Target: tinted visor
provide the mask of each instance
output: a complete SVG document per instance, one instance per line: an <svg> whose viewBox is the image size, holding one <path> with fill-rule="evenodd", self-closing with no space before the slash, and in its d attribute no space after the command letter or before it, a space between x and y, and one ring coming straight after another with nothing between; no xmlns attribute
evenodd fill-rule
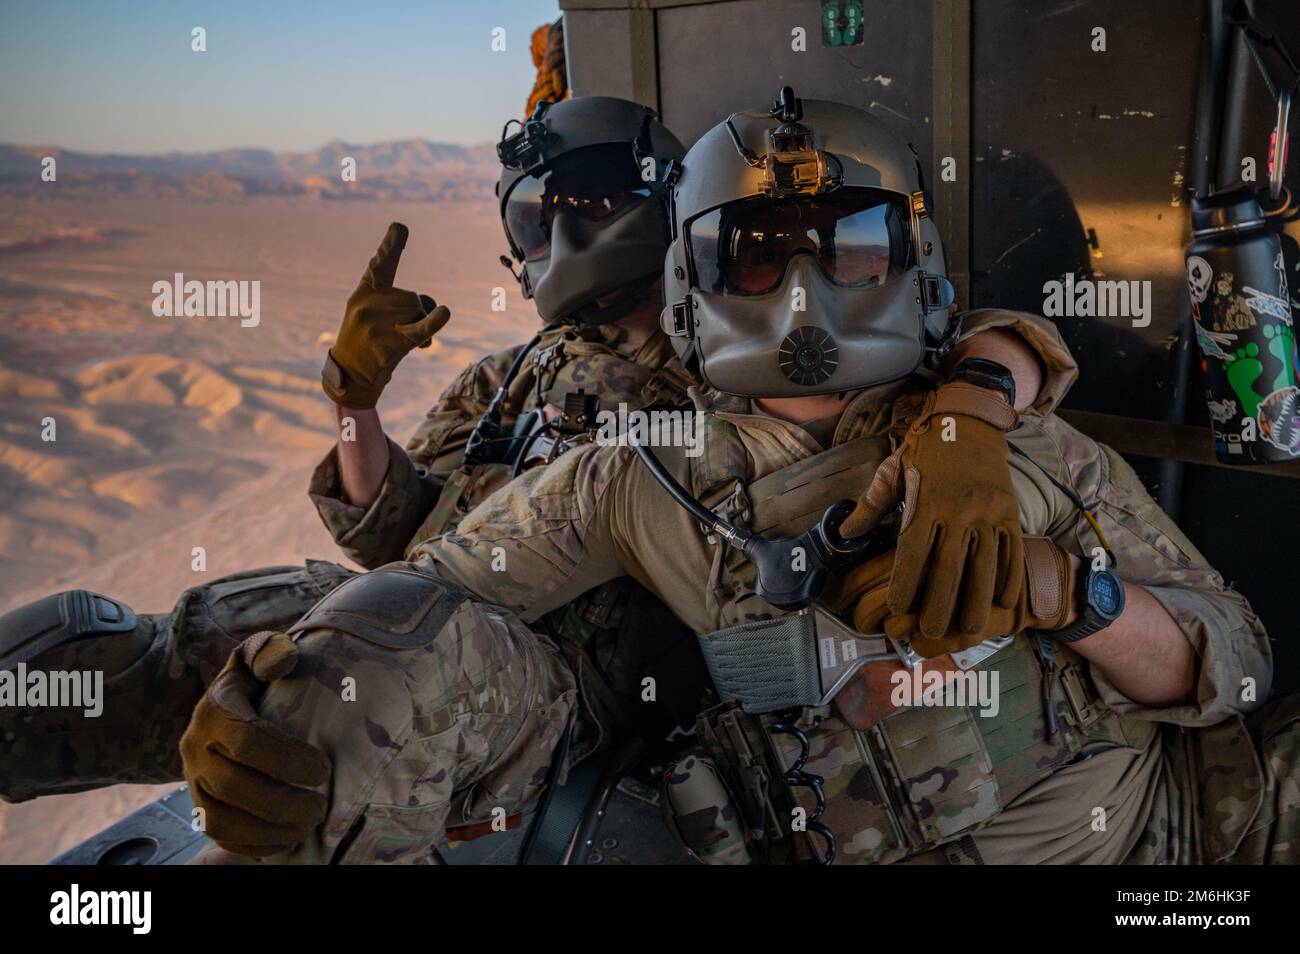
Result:
<svg viewBox="0 0 1300 954"><path fill-rule="evenodd" d="M825 195L776 199L756 197L733 202L697 216L687 225L687 238L697 287L704 291L744 296L765 294L779 287L791 259L800 253L813 256L828 279L840 286L869 287L882 284L906 272L915 263L910 208L904 196L862 188L843 188Z"/></svg>
<svg viewBox="0 0 1300 954"><path fill-rule="evenodd" d="M577 150L561 157L549 168L537 174L523 177L514 184L505 200L503 218L508 237L525 261L534 261L549 254L552 223L562 210L594 223L612 218L651 196L650 184L643 180L630 144L616 143Z"/></svg>

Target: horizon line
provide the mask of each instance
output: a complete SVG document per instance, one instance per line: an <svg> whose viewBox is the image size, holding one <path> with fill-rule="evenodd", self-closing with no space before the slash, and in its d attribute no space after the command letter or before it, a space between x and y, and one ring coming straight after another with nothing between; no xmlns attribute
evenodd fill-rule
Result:
<svg viewBox="0 0 1300 954"><path fill-rule="evenodd" d="M412 142L425 142L433 145L452 146L468 149L497 145L490 140L468 143L435 140L422 137L406 137L398 139L385 139L366 143L352 142L339 138L329 139L316 146L303 149L277 149L265 146L231 146L192 150L171 150L160 152L130 152L90 150L47 143L0 142L0 146L27 149L53 149L93 156L146 156L197 155L233 151L260 151L273 154L309 152L336 143L364 148L395 143Z"/></svg>

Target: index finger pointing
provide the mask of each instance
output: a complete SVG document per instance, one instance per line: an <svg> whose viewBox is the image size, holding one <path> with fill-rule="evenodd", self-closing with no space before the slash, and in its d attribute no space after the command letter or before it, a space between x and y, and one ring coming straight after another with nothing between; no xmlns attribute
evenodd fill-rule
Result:
<svg viewBox="0 0 1300 954"><path fill-rule="evenodd" d="M409 234L407 227L401 223L393 222L368 265L361 283L375 289L389 288L393 286L399 261Z"/></svg>

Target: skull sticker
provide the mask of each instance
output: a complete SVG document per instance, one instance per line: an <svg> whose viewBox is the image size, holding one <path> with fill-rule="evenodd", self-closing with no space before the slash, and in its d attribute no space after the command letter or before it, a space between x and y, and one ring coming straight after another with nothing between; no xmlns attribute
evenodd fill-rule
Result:
<svg viewBox="0 0 1300 954"><path fill-rule="evenodd" d="M1204 302L1207 298L1213 277L1213 272L1209 263L1202 257L1193 255L1188 257L1186 262L1188 283L1192 303L1198 304Z"/></svg>

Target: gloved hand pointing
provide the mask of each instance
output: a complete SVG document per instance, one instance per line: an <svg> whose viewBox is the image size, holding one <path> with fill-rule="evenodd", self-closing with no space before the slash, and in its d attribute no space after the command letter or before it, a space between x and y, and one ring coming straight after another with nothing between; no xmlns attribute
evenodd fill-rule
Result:
<svg viewBox="0 0 1300 954"><path fill-rule="evenodd" d="M445 306L438 306L432 298L392 286L409 231L405 225L392 223L356 289L348 300L342 325L322 370L322 383L325 393L338 405L360 409L373 408L398 363L415 347L428 347L435 333L447 323L451 314Z"/></svg>

